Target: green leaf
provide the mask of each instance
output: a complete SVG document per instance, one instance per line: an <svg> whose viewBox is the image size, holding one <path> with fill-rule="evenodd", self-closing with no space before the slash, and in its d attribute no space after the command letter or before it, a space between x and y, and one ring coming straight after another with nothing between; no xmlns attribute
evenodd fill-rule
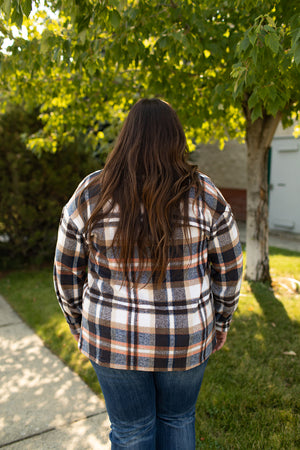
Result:
<svg viewBox="0 0 300 450"><path fill-rule="evenodd" d="M240 42L239 46L239 50L243 51L245 52L249 46L250 42L248 35L249 34L246 34L243 40Z"/></svg>
<svg viewBox="0 0 300 450"><path fill-rule="evenodd" d="M118 4L117 6L120 12L121 12L128 6L127 1L128 0L119 0Z"/></svg>
<svg viewBox="0 0 300 450"><path fill-rule="evenodd" d="M252 123L260 117L261 119L263 116L262 109L262 105L259 103L258 102L252 111L251 116Z"/></svg>
<svg viewBox="0 0 300 450"><path fill-rule="evenodd" d="M21 28L23 21L23 14L21 10L21 8L19 8L19 5L15 5L15 6L11 15L11 21L16 24L17 27L20 28Z"/></svg>
<svg viewBox="0 0 300 450"><path fill-rule="evenodd" d="M249 40L252 46L254 46L257 39L257 35L253 32L253 30L248 33Z"/></svg>
<svg viewBox="0 0 300 450"><path fill-rule="evenodd" d="M138 51L138 46L132 42L128 42L127 47L127 48L130 58L134 59L136 55L137 49Z"/></svg>
<svg viewBox="0 0 300 450"><path fill-rule="evenodd" d="M266 25L266 27L269 26L273 28L273 30L276 26L276 24L270 15L266 15L265 17L267 21L268 25Z"/></svg>
<svg viewBox="0 0 300 450"><path fill-rule="evenodd" d="M242 63L238 63L234 65L233 64L233 69L231 73L231 77L236 79L235 84L234 82L233 96L235 100L240 94L241 94L244 87L245 81L246 67L242 65L240 64Z"/></svg>
<svg viewBox="0 0 300 450"><path fill-rule="evenodd" d="M179 42L185 46L187 46L189 43L187 38L185 34L181 32L177 31L172 33L171 33L174 40Z"/></svg>
<svg viewBox="0 0 300 450"><path fill-rule="evenodd" d="M268 34L267 35L265 38L265 44L276 54L278 53L280 44L279 43L279 37L273 32Z"/></svg>
<svg viewBox="0 0 300 450"><path fill-rule="evenodd" d="M49 44L48 38L45 38L43 37L40 44L40 49L42 54L44 55L49 51L50 43Z"/></svg>
<svg viewBox="0 0 300 450"><path fill-rule="evenodd" d="M88 14L86 15L81 16L79 20L78 21L78 32L81 33L81 32L86 30L89 26L90 20L90 15Z"/></svg>
<svg viewBox="0 0 300 450"><path fill-rule="evenodd" d="M259 98L257 90L254 90L250 97L248 101L248 105L250 109L252 109L256 106L257 102L259 102L260 99Z"/></svg>
<svg viewBox="0 0 300 450"><path fill-rule="evenodd" d="M241 95L242 95L244 86L244 80L237 80L235 84L234 85L233 98L236 99Z"/></svg>
<svg viewBox="0 0 300 450"><path fill-rule="evenodd" d="M78 41L83 45L85 44L87 36L87 29L83 29L78 35Z"/></svg>
<svg viewBox="0 0 300 450"><path fill-rule="evenodd" d="M298 41L294 47L293 49L294 53L294 57L296 65L299 65L300 63L300 41Z"/></svg>
<svg viewBox="0 0 300 450"><path fill-rule="evenodd" d="M121 20L121 17L118 11L114 9L114 10L109 11L109 19L111 24L113 28L118 28Z"/></svg>
<svg viewBox="0 0 300 450"><path fill-rule="evenodd" d="M135 8L131 7L133 8L129 8L128 13L129 17L133 20L135 20L136 16L137 18L138 12Z"/></svg>
<svg viewBox="0 0 300 450"><path fill-rule="evenodd" d="M4 13L6 21L7 20L8 20L11 14L12 10L12 0L3 0L1 7L1 9Z"/></svg>
<svg viewBox="0 0 300 450"><path fill-rule="evenodd" d="M249 70L247 71L246 80L246 85L252 87L256 82L256 78L254 70Z"/></svg>
<svg viewBox="0 0 300 450"><path fill-rule="evenodd" d="M268 26L270 25L265 25L264 28L267 32L274 32L274 27Z"/></svg>
<svg viewBox="0 0 300 450"><path fill-rule="evenodd" d="M296 29L291 32L292 38L292 42L298 42L296 41L300 40L300 28L298 28Z"/></svg>
<svg viewBox="0 0 300 450"><path fill-rule="evenodd" d="M8 19L10 15L11 11L11 0L4 0L1 6L2 11L3 10L6 17L6 19Z"/></svg>
<svg viewBox="0 0 300 450"><path fill-rule="evenodd" d="M275 98L273 102L269 103L267 109L268 113L275 117L279 109L279 107L277 99Z"/></svg>
<svg viewBox="0 0 300 450"><path fill-rule="evenodd" d="M88 64L87 64L86 68L90 76L93 77L97 69L97 67L96 63L92 61Z"/></svg>
<svg viewBox="0 0 300 450"><path fill-rule="evenodd" d="M157 43L158 43L158 46L163 49L167 48L168 44L168 37L164 36L160 38Z"/></svg>
<svg viewBox="0 0 300 450"><path fill-rule="evenodd" d="M55 47L53 54L53 57L54 61L59 62L60 60L61 53L61 49L59 47Z"/></svg>
<svg viewBox="0 0 300 450"><path fill-rule="evenodd" d="M259 50L257 46L254 46L251 51L250 54L251 57L254 65L256 66L257 65L257 61L259 53Z"/></svg>
<svg viewBox="0 0 300 450"><path fill-rule="evenodd" d="M32 8L31 0L22 0L21 5L23 13L27 16L25 17L29 17L29 16L31 12Z"/></svg>
<svg viewBox="0 0 300 450"><path fill-rule="evenodd" d="M238 64L234 64L233 67L231 74L232 77L235 78L241 77L244 72L246 71L246 67L240 63L236 63Z"/></svg>

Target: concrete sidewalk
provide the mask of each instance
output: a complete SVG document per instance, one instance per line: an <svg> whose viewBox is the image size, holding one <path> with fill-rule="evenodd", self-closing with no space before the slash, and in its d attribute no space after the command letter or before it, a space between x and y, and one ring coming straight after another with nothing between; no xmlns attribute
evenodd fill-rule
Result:
<svg viewBox="0 0 300 450"><path fill-rule="evenodd" d="M48 449L71 450L105 450L110 448L108 436L109 430L109 423L104 403L89 389L85 383L45 347L43 343L0 296L0 448L9 448L13 450L44 450Z"/></svg>

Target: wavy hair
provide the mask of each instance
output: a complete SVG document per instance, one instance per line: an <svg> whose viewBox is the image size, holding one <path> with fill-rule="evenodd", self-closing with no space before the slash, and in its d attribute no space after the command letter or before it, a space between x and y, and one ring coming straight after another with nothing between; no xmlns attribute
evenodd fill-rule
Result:
<svg viewBox="0 0 300 450"><path fill-rule="evenodd" d="M154 282L161 284L165 276L169 257L169 249L173 241L174 229L181 223L184 227L184 235L188 237L188 192L193 185L196 190L196 199L202 191L196 167L187 162L188 151L186 139L182 126L174 109L167 103L157 98L139 100L131 109L124 123L115 145L101 173L91 183L100 185L100 192L97 204L86 224L86 233L90 238L94 225L109 214L117 204L119 211L119 220L112 246L118 248L119 262L123 270L124 278L128 280L130 265L137 249L140 272L150 261Z"/></svg>

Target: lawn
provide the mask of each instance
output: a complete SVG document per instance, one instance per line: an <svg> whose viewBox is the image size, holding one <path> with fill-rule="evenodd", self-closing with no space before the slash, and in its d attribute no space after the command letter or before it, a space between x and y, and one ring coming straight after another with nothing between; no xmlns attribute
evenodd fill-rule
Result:
<svg viewBox="0 0 300 450"><path fill-rule="evenodd" d="M300 338L300 284L292 280L300 280L300 253L271 248L270 253L270 263L273 282L272 288L261 283L243 283L239 307L234 319L226 345L210 359L197 405L196 424L197 449L289 449L300 449ZM2 274L0 281L0 292L25 321L35 330L49 348L78 373L95 392L101 395L96 378L89 362L77 351L77 346L68 329L55 297L52 285L52 268L44 268L18 271Z"/></svg>

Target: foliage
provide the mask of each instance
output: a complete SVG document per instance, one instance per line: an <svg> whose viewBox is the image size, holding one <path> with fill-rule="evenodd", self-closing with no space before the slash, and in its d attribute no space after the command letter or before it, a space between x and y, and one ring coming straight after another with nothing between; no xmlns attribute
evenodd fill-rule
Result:
<svg viewBox="0 0 300 450"><path fill-rule="evenodd" d="M271 270L274 278L273 290L268 286L261 283L243 283L239 307L229 333L227 342L222 350L211 357L206 372L197 405L196 420L197 449L269 449L287 450L299 448L300 442L299 425L299 414L300 334L299 290L290 291L277 282L283 278L300 280L300 253L271 248L270 255ZM59 308L52 285L51 267L40 270L30 270L14 271L5 275L0 281L0 291L20 315L39 335L49 347L86 381L89 386L99 394L100 390L94 373L88 361L79 353L63 316Z"/></svg>
<svg viewBox="0 0 300 450"><path fill-rule="evenodd" d="M269 279L267 239L267 169L265 158L279 120L285 125L291 124L293 119L300 116L300 9L298 0L203 0L139 0L54 0L45 2L49 9L30 14L31 0L0 0L0 7L5 15L0 22L3 35L12 37L12 44L0 54L0 88L3 110L7 102L14 102L28 108L40 107L43 130L28 136L28 146L36 151L48 150L54 152L67 142L71 142L78 131L85 138L85 147L95 152L107 153L124 114L135 100L142 96L159 96L170 102L178 112L187 133L191 150L198 142L218 141L221 149L229 138L247 139L249 173L258 175L253 179L249 178L247 209L248 218L247 241L253 252L246 269L249 279ZM18 36L12 36L13 23L23 30Z"/></svg>
<svg viewBox="0 0 300 450"><path fill-rule="evenodd" d="M73 144L69 144L56 153L46 153L42 159L28 150L24 142L24 135L41 129L41 123L37 118L38 112L34 111L30 114L20 109L13 108L0 118L0 235L2 235L1 250L1 267L15 267L19 264L52 259L53 255L58 224L61 209L68 199L81 179L90 172L100 167L101 163L92 158L84 149L78 136Z"/></svg>
<svg viewBox="0 0 300 450"><path fill-rule="evenodd" d="M6 77L3 86L27 102L38 102L42 105L41 118L45 124L43 136L52 137L47 140L32 139L32 147L56 148L55 143L61 139L70 139L74 129L87 128L93 124L93 119L112 122L112 118L121 115L137 97L147 95L162 96L174 105L191 136L197 141L218 140L222 143L230 137L242 137L245 133L245 123L242 112L245 101L250 110L252 121L266 114L276 115L277 111L282 111L284 123L289 123L291 116L299 111L300 16L297 2L255 0L250 2L214 1L124 1L108 0L99 2L95 0L82 2L59 0L47 3L52 10L59 11L57 18L40 11L35 16L35 20L27 19L30 1L13 0L9 11L8 2L2 1L2 8L10 19L20 25L20 20L14 15L16 10L23 13L23 27L27 28L28 37L15 39L7 55L2 55L2 72ZM105 133L97 138L105 140Z"/></svg>
<svg viewBox="0 0 300 450"><path fill-rule="evenodd" d="M81 44L81 37L76 34L71 26L70 19L62 15L59 19L55 16L50 18L45 11L38 11L32 19L23 19L23 33L12 39L12 44L0 55L1 71L0 89L2 113L5 112L7 104L14 103L20 105L25 109L39 108L43 128L38 132L28 136L27 143L29 148L38 153L47 152L56 152L61 146L74 141L74 137L80 132L84 140L84 147L95 155L101 153L101 159L105 158L113 140L118 132L120 119L124 116L123 107L124 101L120 98L117 103L114 97L115 75L113 70L108 70L98 61L98 68L97 73L91 49L85 49ZM82 57L86 62L85 68L81 64Z"/></svg>

